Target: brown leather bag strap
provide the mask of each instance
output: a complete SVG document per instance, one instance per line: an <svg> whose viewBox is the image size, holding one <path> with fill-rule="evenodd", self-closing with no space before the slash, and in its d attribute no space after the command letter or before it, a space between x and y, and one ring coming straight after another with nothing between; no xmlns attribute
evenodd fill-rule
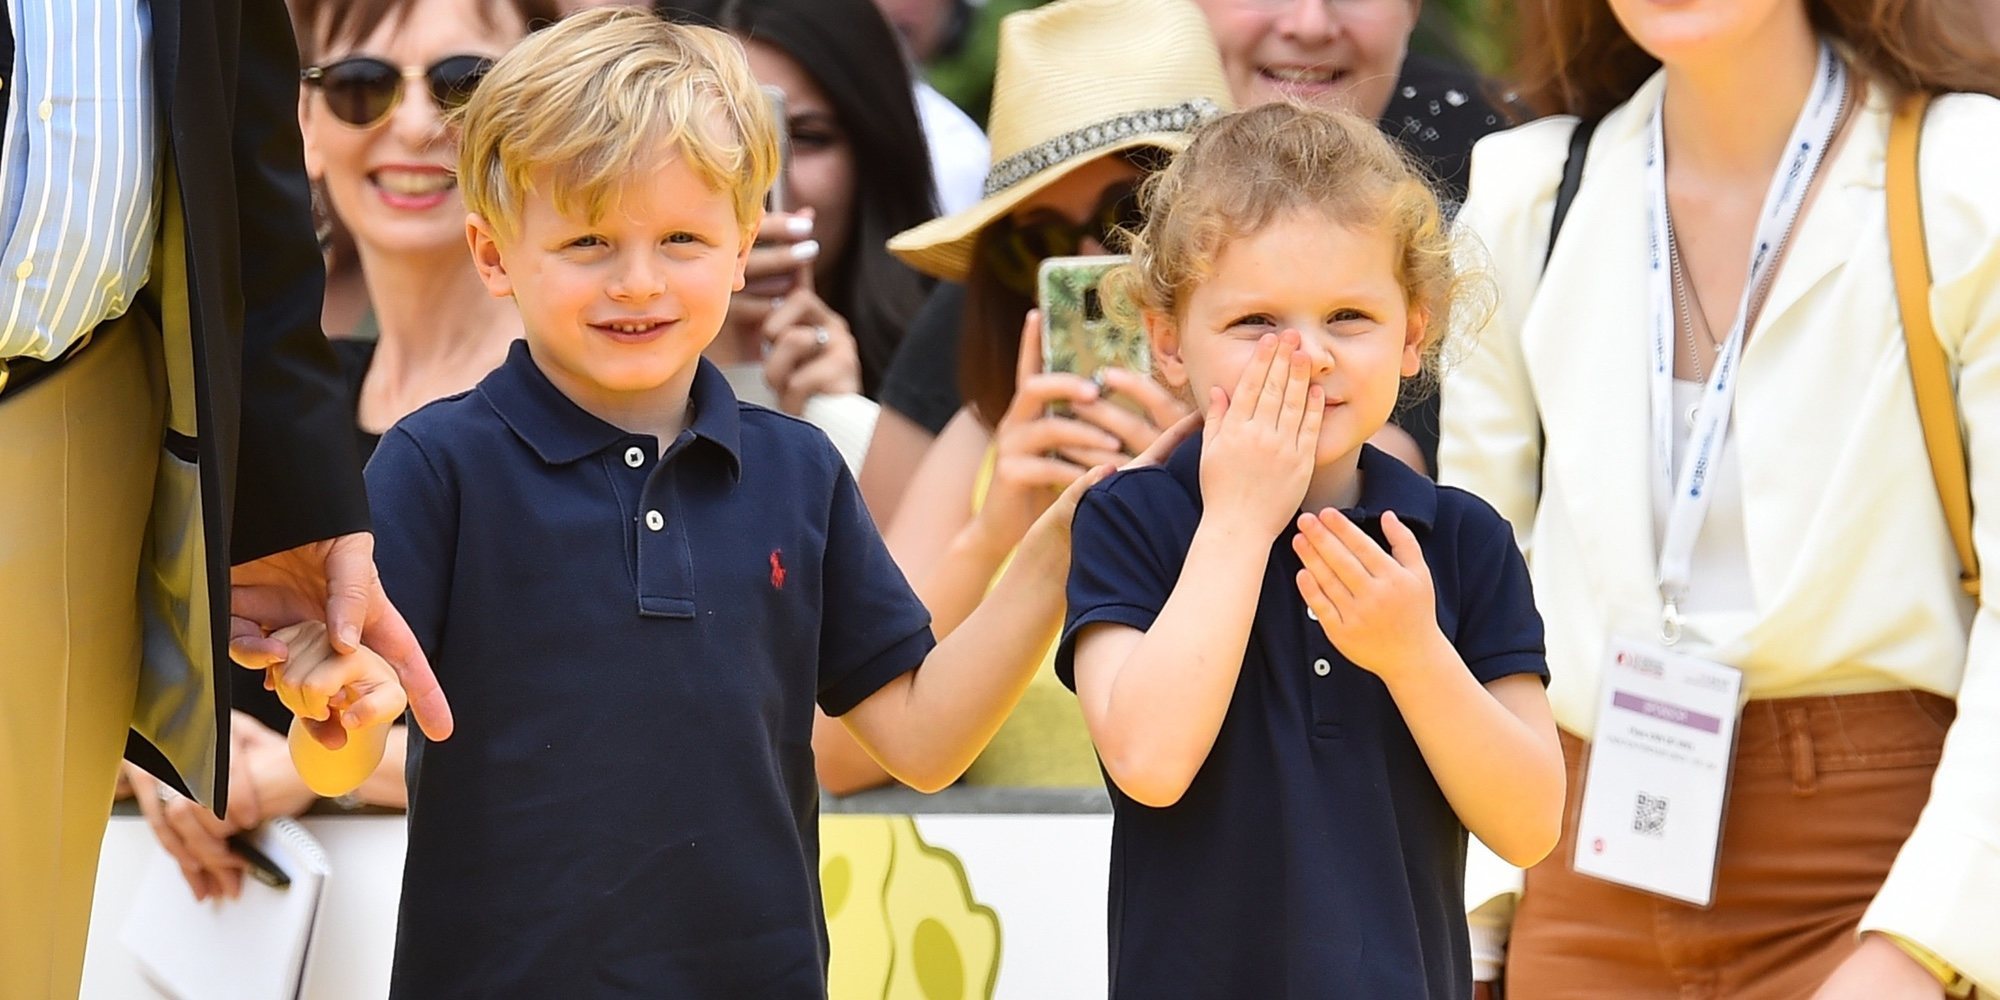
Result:
<svg viewBox="0 0 2000 1000"><path fill-rule="evenodd" d="M1922 124L1930 98L1920 93L1902 101L1892 119L1888 140L1886 185L1892 268L1920 420L1934 479L1961 567L1961 587L1976 600L1980 593L1980 571L1971 533L1972 520L1968 465L1945 354L1935 332L1930 307L1931 276L1922 218L1919 189L1918 148Z"/></svg>

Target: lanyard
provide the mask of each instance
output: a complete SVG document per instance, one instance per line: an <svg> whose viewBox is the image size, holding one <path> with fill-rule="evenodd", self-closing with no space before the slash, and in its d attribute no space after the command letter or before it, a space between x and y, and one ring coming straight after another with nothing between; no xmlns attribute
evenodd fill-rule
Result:
<svg viewBox="0 0 2000 1000"><path fill-rule="evenodd" d="M1659 586L1664 603L1661 636L1669 646L1679 639L1682 620L1678 607L1690 584L1692 551L1710 503L1710 478L1728 428L1743 345L1826 153L1844 116L1848 92L1847 71L1830 46L1822 43L1814 85L1788 140L1785 154L1760 211L1749 269L1733 326L1717 353L1715 365L1694 412L1688 449L1678 474L1675 468L1672 381L1675 335L1674 295L1668 255L1671 250L1664 156L1662 99L1653 111L1648 153L1652 338L1651 405L1655 496L1669 511L1659 558Z"/></svg>

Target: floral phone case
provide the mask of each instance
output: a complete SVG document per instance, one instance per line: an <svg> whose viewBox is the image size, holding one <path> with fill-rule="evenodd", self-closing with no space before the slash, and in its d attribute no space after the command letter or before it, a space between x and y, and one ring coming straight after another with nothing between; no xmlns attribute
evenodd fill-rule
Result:
<svg viewBox="0 0 2000 1000"><path fill-rule="evenodd" d="M1153 367L1149 342L1136 309L1102 301L1100 283L1107 272L1129 260L1128 256L1052 257L1041 264L1038 277L1038 297L1042 323L1043 370L1070 373L1097 380L1103 368L1120 367L1149 377ZM1143 406L1137 401L1113 392L1106 399L1144 415Z"/></svg>

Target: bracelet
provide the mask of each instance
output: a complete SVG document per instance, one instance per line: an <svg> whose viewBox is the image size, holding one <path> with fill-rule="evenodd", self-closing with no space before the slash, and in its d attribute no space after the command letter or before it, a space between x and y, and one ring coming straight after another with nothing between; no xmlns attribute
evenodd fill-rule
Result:
<svg viewBox="0 0 2000 1000"><path fill-rule="evenodd" d="M1928 948L1895 933L1878 931L1939 981L1944 988L1946 995L1954 1000L1965 1000L1971 996L1975 985L1973 981Z"/></svg>

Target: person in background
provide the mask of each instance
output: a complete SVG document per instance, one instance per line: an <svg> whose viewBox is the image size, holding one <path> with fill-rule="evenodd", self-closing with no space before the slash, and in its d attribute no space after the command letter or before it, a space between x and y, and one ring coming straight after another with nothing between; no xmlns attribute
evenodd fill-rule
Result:
<svg viewBox="0 0 2000 1000"><path fill-rule="evenodd" d="M995 159L984 199L977 206L898 235L890 248L924 272L966 285L965 360L959 376L967 403L929 451L885 533L891 552L930 610L937 633L947 635L971 612L1036 517L1086 469L1139 454L1186 413L1181 403L1144 373L1107 370L1102 393L1088 377L1041 371L1040 322L1033 314L1038 266L1045 257L1106 254L1116 228L1136 226L1137 188L1145 174L1186 143L1187 130L1228 106L1229 94L1200 15L1181 0L1065 0L1006 20L994 104ZM1093 787L1099 778L1079 711L1045 663L1017 709L965 777L972 783L1023 786ZM821 719L815 740L822 783L838 795L884 783L889 777L830 720ZM1121 408L1108 398L1111 393L1139 402L1143 415ZM1047 412L1057 402L1074 408L1072 417Z"/></svg>
<svg viewBox="0 0 2000 1000"><path fill-rule="evenodd" d="M365 456L391 424L433 400L464 391L499 364L521 327L512 309L486 295L468 261L464 222L465 210L451 166L457 144L445 117L466 99L488 66L534 28L553 22L559 13L551 0L392 0L366 5L327 0L294 0L307 44L299 114L309 172L321 178L329 211L353 242L369 289L368 311L355 336L333 342L353 395L357 436Z"/></svg>
<svg viewBox="0 0 2000 1000"><path fill-rule="evenodd" d="M308 172L321 185L327 206L371 279L366 285L368 336L332 342L347 385L347 411L363 462L387 427L427 402L468 389L504 358L507 344L521 335L517 312L487 295L467 252L463 204L450 177L457 145L442 117L463 101L488 65L538 25L552 22L557 13L550 0L395 0L366 6L330 0L293 0L306 70L298 110ZM238 896L246 864L226 846L227 837L269 819L300 814L319 800L292 765L284 734L293 714L266 688L262 674L241 670L231 672L231 810L221 818L186 797L161 796L156 782L132 764L125 774L152 832L178 863L197 899ZM381 768L345 800L351 805L404 806L402 734L398 726ZM419 69L421 76L405 78L404 67Z"/></svg>
<svg viewBox="0 0 2000 1000"><path fill-rule="evenodd" d="M1891 109L1914 92L1936 95L1922 123L1918 170L1931 331L1942 347L1969 458L1972 545L1989 568L2000 554L2000 212L2000 60L1967 0L1910 5L1860 0L1565 1L1522 5L1519 81L1531 106L1557 115L1479 144L1461 222L1490 250L1502 306L1452 378L1443 409L1442 479L1485 497L1515 526L1549 630L1550 694L1569 763L1570 801L1580 799L1612 652L1643 643L1711 664L1700 678L1741 675L1742 697L1720 824L1691 834L1717 850L1713 906L1703 909L1576 873L1577 810L1551 858L1527 871L1507 957L1506 989L1523 998L1666 996L1899 1000L2000 990L2000 625L1991 602L1966 593L1920 425L1885 220ZM1552 204L1572 156L1584 158L1570 213L1550 256ZM1581 121L1595 123L1584 150L1570 152Z"/></svg>
<svg viewBox="0 0 2000 1000"><path fill-rule="evenodd" d="M708 351L742 398L776 407L822 426L855 468L872 432L876 409L870 398L931 283L884 248L890 235L935 216L930 167L905 65L891 57L896 38L868 0L670 0L655 8L669 19L720 27L739 39L760 82L784 91L790 149L789 168L781 180L786 210L766 214L744 289L732 299L730 326Z"/></svg>
<svg viewBox="0 0 2000 1000"><path fill-rule="evenodd" d="M1220 52L1225 77L1236 105L1245 108L1276 100L1303 100L1318 106L1342 108L1373 119L1426 167L1450 216L1462 200L1470 151L1476 140L1507 123L1488 95L1491 88L1474 74L1407 50L1420 8L1417 0L1185 0L1201 9ZM920 459L962 403L949 376L959 363L958 314L963 308L963 291L948 285L941 286L913 323L904 347L890 366L880 398L884 407L861 479L864 494L880 517L892 517ZM1435 468L1438 395L1435 386L1411 386L1377 445L1424 472Z"/></svg>

